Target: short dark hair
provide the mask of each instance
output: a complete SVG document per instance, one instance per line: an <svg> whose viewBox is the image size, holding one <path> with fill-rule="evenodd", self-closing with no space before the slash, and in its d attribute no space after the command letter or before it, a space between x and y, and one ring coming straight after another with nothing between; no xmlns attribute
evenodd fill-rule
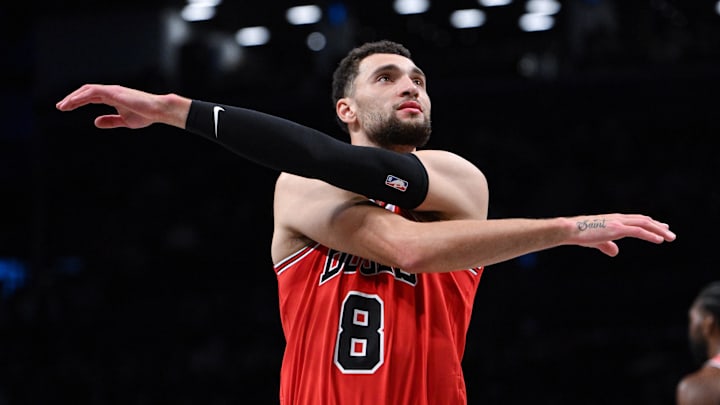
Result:
<svg viewBox="0 0 720 405"><path fill-rule="evenodd" d="M351 92L353 83L358 74L359 66L362 60L371 55L380 53L387 54L396 54L411 59L411 53L406 47L399 43L388 40L379 40L381 41L369 42L352 49L339 63L333 74L332 87L332 98L333 106L337 105L337 101L346 96ZM336 116L338 123L345 132L348 132L347 124L343 122Z"/></svg>
<svg viewBox="0 0 720 405"><path fill-rule="evenodd" d="M717 323L720 324L720 281L714 281L705 286L698 295L695 301L696 305L700 308L707 311L713 315Z"/></svg>

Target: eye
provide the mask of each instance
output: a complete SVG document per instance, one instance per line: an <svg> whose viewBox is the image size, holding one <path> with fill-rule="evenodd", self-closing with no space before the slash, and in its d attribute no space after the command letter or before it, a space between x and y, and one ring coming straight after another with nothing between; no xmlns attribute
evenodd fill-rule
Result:
<svg viewBox="0 0 720 405"><path fill-rule="evenodd" d="M425 85L424 84L424 81L421 79L414 79L413 81L416 85L421 86Z"/></svg>
<svg viewBox="0 0 720 405"><path fill-rule="evenodd" d="M382 75L377 78L378 83L379 82L384 82L391 81L391 80L390 76L386 75Z"/></svg>

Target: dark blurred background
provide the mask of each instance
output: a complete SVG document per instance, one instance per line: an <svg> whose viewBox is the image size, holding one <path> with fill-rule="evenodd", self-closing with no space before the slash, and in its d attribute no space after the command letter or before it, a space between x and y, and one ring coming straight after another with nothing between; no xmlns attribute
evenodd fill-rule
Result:
<svg viewBox="0 0 720 405"><path fill-rule="evenodd" d="M678 235L676 242L659 246L632 240L619 240L621 252L615 259L581 247L561 247L486 268L478 293L464 361L470 404L673 404L676 381L693 368L686 342L687 310L698 289L718 276L715 259L720 211L717 98L720 88L720 19L717 0L565 1L539 17L544 29L523 32L518 23L528 11L553 4L517 0L501 6L468 0L432 1L422 14L398 15L393 1L228 1L216 6L212 20L183 22L184 0L112 2L68 1L39 6L4 3L0 8L1 52L0 210L0 405L51 404L278 404L279 367L284 346L269 248L272 224L272 194L276 172L251 164L209 141L159 124L145 130L97 130L91 121L107 108L93 105L71 113L58 113L53 104L86 82L121 84L157 93L171 93L258 109L346 138L336 125L329 95L332 69L349 48L365 41L388 38L406 44L426 74L433 103L434 136L428 147L450 149L477 164L488 177L491 192L490 217L542 217L619 211L645 213L669 223ZM293 27L284 17L288 6L318 4L323 16L317 23ZM237 29L259 25L267 26L271 37L265 45L239 47L234 41ZM481 9L484 25L473 28L452 28L449 16L458 9Z"/></svg>

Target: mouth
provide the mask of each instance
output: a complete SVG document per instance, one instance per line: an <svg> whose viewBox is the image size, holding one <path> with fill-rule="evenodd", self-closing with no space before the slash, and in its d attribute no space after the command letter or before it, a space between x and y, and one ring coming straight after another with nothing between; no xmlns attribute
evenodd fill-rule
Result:
<svg viewBox="0 0 720 405"><path fill-rule="evenodd" d="M397 109L401 111L407 111L413 113L422 113L423 111L422 107L418 102L412 101L406 101L399 105Z"/></svg>

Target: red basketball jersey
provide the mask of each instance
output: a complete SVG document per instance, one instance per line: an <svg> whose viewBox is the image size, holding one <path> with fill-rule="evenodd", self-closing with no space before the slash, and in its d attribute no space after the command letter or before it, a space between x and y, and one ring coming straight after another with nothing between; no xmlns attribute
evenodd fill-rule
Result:
<svg viewBox="0 0 720 405"><path fill-rule="evenodd" d="M482 273L483 267L444 273L413 274L328 248L318 243L304 248L274 266L278 281L280 313L286 344L281 370L280 401L282 405L458 405L467 403L465 385L461 364L473 302ZM389 204L386 208L399 211Z"/></svg>

